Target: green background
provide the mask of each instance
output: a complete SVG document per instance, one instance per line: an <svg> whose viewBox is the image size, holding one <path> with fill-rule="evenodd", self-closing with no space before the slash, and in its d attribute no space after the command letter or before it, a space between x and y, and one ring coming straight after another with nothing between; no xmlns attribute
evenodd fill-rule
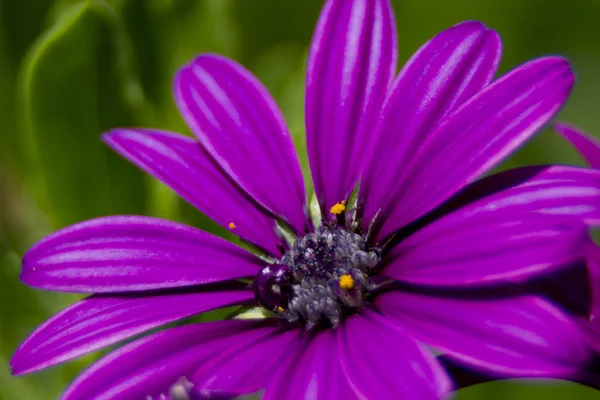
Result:
<svg viewBox="0 0 600 400"><path fill-rule="evenodd" d="M11 377L7 363L18 344L42 321L79 297L74 295L45 292L25 287L18 279L21 255L37 240L53 230L81 220L104 215L131 213L156 216L181 221L223 234L211 222L178 199L173 193L112 153L98 140L101 132L116 126L150 126L187 133L171 98L171 80L178 67L200 52L217 52L233 58L250 68L266 85L281 106L306 167L303 120L303 84L307 49L322 2L314 0L104 0L0 0L0 399L55 399L72 378L99 354L90 356L27 377ZM402 63L432 35L462 20L478 19L501 32L505 49L501 68L503 72L529 59L546 54L562 54L571 59L578 83L560 118L600 134L600 0L401 0L394 1ZM594 391L568 383L512 383L488 384L462 391L458 399L527 399L600 398ZM545 162L582 163L574 152L550 131L544 131L502 167Z"/></svg>

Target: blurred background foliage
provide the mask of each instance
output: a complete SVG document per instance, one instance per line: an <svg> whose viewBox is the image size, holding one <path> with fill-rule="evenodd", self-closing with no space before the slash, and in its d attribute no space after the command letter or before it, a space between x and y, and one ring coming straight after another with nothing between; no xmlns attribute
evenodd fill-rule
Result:
<svg viewBox="0 0 600 400"><path fill-rule="evenodd" d="M303 85L307 49L322 2L315 0L0 0L0 399L55 399L76 373L99 355L92 355L32 376L12 377L7 364L18 344L42 321L79 297L75 295L40 292L19 283L20 258L25 250L45 234L74 222L105 215L131 213L168 218L227 235L168 190L111 152L99 140L100 133L116 126L145 126L187 132L171 97L171 81L178 67L200 52L217 52L233 58L250 68L268 87L283 110L306 169L303 120ZM563 54L570 59L579 80L569 103L559 117L600 134L599 104L600 100L600 0L394 0L402 63L432 35L462 20L479 19L500 32L504 42L503 72L529 59L546 54ZM533 399L598 398L598 393L571 383L493 383L463 390L458 399ZM503 167L535 163L581 163L577 155L552 133L545 131L509 160Z"/></svg>

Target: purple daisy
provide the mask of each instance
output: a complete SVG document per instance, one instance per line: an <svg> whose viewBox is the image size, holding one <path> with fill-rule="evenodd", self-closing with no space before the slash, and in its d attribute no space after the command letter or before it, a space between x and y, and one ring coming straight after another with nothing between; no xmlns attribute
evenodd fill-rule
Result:
<svg viewBox="0 0 600 400"><path fill-rule="evenodd" d="M565 102L574 80L567 61L553 56L530 61L494 81L501 50L499 35L477 22L466 22L446 30L427 42L395 76L397 54L393 12L387 0L327 1L316 28L308 62L306 96L307 143L316 199L309 211L299 163L282 116L264 87L244 67L217 55L201 55L177 73L174 98L196 139L152 129L118 129L104 135L105 142L126 158L165 183L193 205L253 247L252 252L194 228L150 217L118 216L95 219L63 229L38 242L24 257L22 280L31 286L52 290L96 293L53 316L23 343L11 361L14 374L22 374L46 368L172 322L216 308L238 305L253 307L233 319L170 328L131 342L107 355L81 374L63 395L63 399L183 399L216 396L230 397L264 390L264 398L441 398L453 389L452 381L431 349L459 364L500 377L531 376L567 376L586 361L589 353L575 320L549 301L526 290L532 278L580 263L589 239L584 222L600 221L600 172L568 166L527 167L497 174L473 183L548 122Z"/></svg>

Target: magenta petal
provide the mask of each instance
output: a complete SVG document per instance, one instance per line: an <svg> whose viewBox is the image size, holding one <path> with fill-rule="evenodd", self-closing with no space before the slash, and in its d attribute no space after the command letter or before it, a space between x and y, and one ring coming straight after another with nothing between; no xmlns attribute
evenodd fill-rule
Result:
<svg viewBox="0 0 600 400"><path fill-rule="evenodd" d="M210 398L234 397L259 391L265 387L280 368L282 364L289 356L289 348L296 342L300 335L300 329L276 331L270 336L259 341L243 345L234 345L214 356L198 368L191 379L194 383L195 390Z"/></svg>
<svg viewBox="0 0 600 400"><path fill-rule="evenodd" d="M556 124L554 126L555 130L565 137L582 155L591 167L598 169L600 169L600 140L593 136L564 123Z"/></svg>
<svg viewBox="0 0 600 400"><path fill-rule="evenodd" d="M431 132L443 119L451 111L466 101L490 82L496 72L501 53L501 41L496 31L488 30L482 23L473 21L461 23L438 34L424 45L419 50L402 69L395 83L393 91L386 102L381 122L377 128L368 154L371 162L368 162L362 179L361 196L365 202L365 221L370 221L380 208L384 208L382 216L386 214L384 205L395 200L389 193L389 188L394 188L399 178L417 149L425 142Z"/></svg>
<svg viewBox="0 0 600 400"><path fill-rule="evenodd" d="M582 335L575 323L558 309L543 299L536 297L503 298L498 300L464 300L434 297L402 292L391 292L379 296L375 301L378 309L420 340L452 356L473 367L504 376L565 376L583 365L588 355L588 350L583 343Z"/></svg>
<svg viewBox="0 0 600 400"><path fill-rule="evenodd" d="M478 214L471 216L462 209L421 229L397 245L384 260L385 264L382 274L400 281L421 284L443 286L466 285L476 285L492 282L500 282L507 279L523 281L542 272L560 268L584 258L583 247L588 238L586 226L577 221L531 214L518 217L491 212Z"/></svg>
<svg viewBox="0 0 600 400"><path fill-rule="evenodd" d="M136 291L163 288L170 288L195 285L254 276L263 263L255 256L221 238L191 227L155 218L136 216L114 216L95 219L73 225L48 236L39 242L24 255L21 279L29 285L43 289L78 292L105 292Z"/></svg>
<svg viewBox="0 0 600 400"><path fill-rule="evenodd" d="M146 129L117 129L103 136L104 141L121 155L145 171L159 179L174 190L186 200L215 221L251 243L275 255L280 254L278 247L282 243L275 233L275 220L267 211L258 206L248 194L237 186L221 169L196 140L182 135ZM232 222L235 228L231 229Z"/></svg>
<svg viewBox="0 0 600 400"><path fill-rule="evenodd" d="M336 336L332 330L327 330L317 333L314 337L308 336L289 354L286 361L282 364L266 389L263 400L274 400L287 399L291 400L318 399L339 399L350 400L358 398L351 388L343 372L340 362L340 356L336 347Z"/></svg>
<svg viewBox="0 0 600 400"><path fill-rule="evenodd" d="M282 115L267 91L251 73L233 61L217 55L201 55L179 72L175 84L175 95L180 111L190 127L205 148L228 174L236 182L260 203L279 217L285 220L299 233L303 233L307 222L307 211L305 190L299 163L293 144Z"/></svg>
<svg viewBox="0 0 600 400"><path fill-rule="evenodd" d="M589 319L582 318L580 322L588 338L590 344L599 355L600 353L600 247L594 243L590 243L586 250L587 266L590 281L592 289L592 308Z"/></svg>
<svg viewBox="0 0 600 400"><path fill-rule="evenodd" d="M349 381L359 398L370 399L428 399L437 400L451 391L451 384L445 373L433 355L416 341L404 330L394 325L381 315L369 311L361 315L356 315L345 320L339 328L338 353L344 370Z"/></svg>
<svg viewBox="0 0 600 400"><path fill-rule="evenodd" d="M600 224L600 171L583 168L564 166L530 166L501 172L479 180L466 187L454 198L441 208L441 213L446 212L450 209L464 207L463 214L472 215L482 213L494 213L514 216L527 213L537 213L547 215L559 215L576 217L588 224Z"/></svg>
<svg viewBox="0 0 600 400"><path fill-rule="evenodd" d="M253 321L220 321L176 327L140 339L120 348L101 359L80 375L71 385L63 395L62 400L83 400L94 399L117 400L146 399L148 395L153 399L159 399L161 394L168 395L170 386L183 377L189 380L197 367L232 346L247 345L264 339L275 331L276 327Z"/></svg>
<svg viewBox="0 0 600 400"><path fill-rule="evenodd" d="M170 322L213 309L249 302L253 299L253 293L249 291L218 292L141 295L129 295L115 296L95 295L80 301L58 313L35 330L18 349L10 363L14 374L30 373L74 358L110 345L143 332Z"/></svg>
<svg viewBox="0 0 600 400"><path fill-rule="evenodd" d="M306 90L306 121L308 153L315 189L324 217L328 216L330 207L343 200L347 200L357 182L363 163L364 151L371 138L372 130L380 113L380 109L395 74L397 58L397 48L394 18L389 0L354 0L342 1L330 0L325 4L315 31L308 60Z"/></svg>
<svg viewBox="0 0 600 400"><path fill-rule="evenodd" d="M401 227L426 213L443 202L467 184L497 164L529 138L554 116L567 98L573 83L573 75L567 62L562 58L548 57L526 63L505 75L478 93L450 115L430 136L404 169L403 178L399 180L391 194L394 208L386 209L379 238L386 237ZM388 185L381 185L381 190L390 191Z"/></svg>

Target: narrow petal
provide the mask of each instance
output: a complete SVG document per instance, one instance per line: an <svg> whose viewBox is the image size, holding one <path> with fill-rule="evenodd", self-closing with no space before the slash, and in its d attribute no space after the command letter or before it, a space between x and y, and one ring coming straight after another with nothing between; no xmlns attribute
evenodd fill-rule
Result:
<svg viewBox="0 0 600 400"><path fill-rule="evenodd" d="M103 136L103 140L118 153L145 171L159 179L174 190L186 200L219 224L251 243L274 255L280 254L281 239L275 234L275 219L231 180L196 140L182 135L146 129L116 129Z"/></svg>
<svg viewBox="0 0 600 400"><path fill-rule="evenodd" d="M255 256L221 238L188 226L154 218L137 216L114 216L95 219L70 226L48 236L39 242L24 255L21 279L29 285L43 289L76 292L120 292L189 286L254 276L263 263Z"/></svg>
<svg viewBox="0 0 600 400"><path fill-rule="evenodd" d="M10 363L14 374L30 373L80 356L173 321L214 309L249 302L254 298L251 291L241 290L237 291L190 293L162 293L150 295L125 295L117 296L95 295L80 301L58 313L34 331L18 349Z"/></svg>
<svg viewBox="0 0 600 400"><path fill-rule="evenodd" d="M589 354L577 325L557 308L541 298L530 297L503 298L498 300L441 298L404 292L389 292L378 297L375 302L379 310L423 342L473 367L506 377L564 375L575 371L585 363Z"/></svg>
<svg viewBox="0 0 600 400"><path fill-rule="evenodd" d="M591 167L598 169L600 169L600 140L597 138L591 135L566 124L554 124L555 130L565 137L582 155Z"/></svg>
<svg viewBox="0 0 600 400"><path fill-rule="evenodd" d="M497 173L470 184L432 215L432 219L436 219L445 214L462 207L465 215L475 215L481 213L491 213L502 214L506 216L516 216L520 214L535 213L547 215L558 215L575 217L588 224L600 224L600 171L568 166L529 166Z"/></svg>
<svg viewBox="0 0 600 400"><path fill-rule="evenodd" d="M267 338L243 346L235 345L215 355L208 361L199 366L192 379L196 391L209 398L230 398L253 393L265 388L274 375L281 367L285 360L289 358L290 349L297 341L300 335L300 329L277 331Z"/></svg>
<svg viewBox="0 0 600 400"><path fill-rule="evenodd" d="M361 197L365 202L365 220L370 221L378 210L394 200L387 189L394 187L415 152L427 139L432 130L453 110L459 106L488 84L494 77L500 60L501 46L499 35L494 30L489 30L479 22L472 21L459 24L440 33L421 47L402 69L397 79L392 92L386 102L381 122L373 136L372 144L368 152L369 159L361 183Z"/></svg>
<svg viewBox="0 0 600 400"><path fill-rule="evenodd" d="M587 265L592 293L592 307L590 317L581 319L581 324L588 338L589 343L595 350L600 355L600 247L594 243L591 243L586 250Z"/></svg>
<svg viewBox="0 0 600 400"><path fill-rule="evenodd" d="M439 361L445 367L456 386L456 390L479 384L491 382L506 379L500 376L487 374L478 369L470 368L454 358L446 355L438 356ZM554 381L559 380L567 380L573 382L579 383L586 386L600 390L600 376L597 371L591 371L582 369L574 374L570 372L567 376L558 376L550 373L547 377ZM532 376L522 376L522 378L535 378L536 382L540 382L540 374Z"/></svg>
<svg viewBox="0 0 600 400"><path fill-rule="evenodd" d="M280 367L267 387L262 400L273 400L286 399L293 400L316 399L339 399L350 400L358 398L352 389L341 367L339 354L337 349L336 336L332 330L326 330L318 333L314 336L305 336L304 340L289 354L285 363L281 363Z"/></svg>
<svg viewBox="0 0 600 400"><path fill-rule="evenodd" d="M363 315L357 315L349 318L342 323L338 348L340 359L346 375L359 398L370 399L439 399L451 391L451 383L434 356L410 337L407 331L394 325L384 317L372 312L367 312Z"/></svg>
<svg viewBox="0 0 600 400"><path fill-rule="evenodd" d="M94 364L75 380L63 395L62 400L85 400L90 399L117 400L144 399L148 398L159 399L161 395L168 395L170 387L182 378L189 379L197 367L232 346L242 346L261 341L273 334L277 327L264 322L233 320L235 321L220 321L182 326L166 330L135 341L109 354Z"/></svg>
<svg viewBox="0 0 600 400"><path fill-rule="evenodd" d="M306 97L306 123L308 152L315 190L324 216L328 216L330 207L343 200L347 200L357 182L363 162L363 155L396 70L397 56L396 32L393 13L389 0L329 0L324 6L313 37L307 68Z"/></svg>
<svg viewBox="0 0 600 400"><path fill-rule="evenodd" d="M498 213L483 213L472 216L458 211L421 229L400 243L384 258L385 262L383 274L399 281L436 286L477 285L510 279L514 281L524 281L543 272L567 266L584 258L583 249L588 237L586 226L575 220L568 220L546 216L530 215L508 218Z"/></svg>
<svg viewBox="0 0 600 400"><path fill-rule="evenodd" d="M526 63L505 75L478 93L447 117L429 137L404 169L402 176L392 188L385 184L381 185L391 198L391 208L383 210L379 220L383 224L378 237L385 238L403 226L432 210L473 180L493 167L529 138L554 116L565 101L573 84L573 75L567 62L562 58L548 57Z"/></svg>
<svg viewBox="0 0 600 400"><path fill-rule="evenodd" d="M307 211L305 190L298 159L283 117L267 91L251 73L233 61L216 55L201 55L179 72L175 84L175 95L181 114L207 151L229 175L236 182L261 204L286 221L299 233L304 232L307 222Z"/></svg>

